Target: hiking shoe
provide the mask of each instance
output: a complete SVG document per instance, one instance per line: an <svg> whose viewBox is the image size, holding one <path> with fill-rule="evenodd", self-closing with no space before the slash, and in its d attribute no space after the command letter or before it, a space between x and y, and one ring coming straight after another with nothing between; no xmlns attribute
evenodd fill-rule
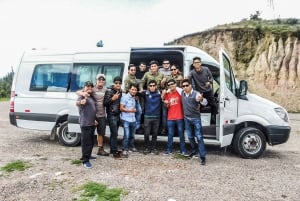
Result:
<svg viewBox="0 0 300 201"><path fill-rule="evenodd" d="M84 162L83 165L84 168L91 169L92 168L92 164L88 161L89 162Z"/></svg>
<svg viewBox="0 0 300 201"><path fill-rule="evenodd" d="M97 158L98 157L92 156L91 155L89 159L95 161Z"/></svg>
<svg viewBox="0 0 300 201"><path fill-rule="evenodd" d="M118 151L114 151L113 154L113 158L118 159L122 159L121 154L122 153Z"/></svg>
<svg viewBox="0 0 300 201"><path fill-rule="evenodd" d="M151 152L151 154L158 155L159 155L159 151L157 149L153 149Z"/></svg>
<svg viewBox="0 0 300 201"><path fill-rule="evenodd" d="M105 151L103 147L99 147L98 150L97 155L104 156L109 156L109 153Z"/></svg>
<svg viewBox="0 0 300 201"><path fill-rule="evenodd" d="M122 158L128 158L129 154L128 156L128 151L124 150L123 150L122 154Z"/></svg>
<svg viewBox="0 0 300 201"><path fill-rule="evenodd" d="M145 151L144 149L143 154L145 154L145 155L150 153L151 151L147 148L145 148Z"/></svg>
<svg viewBox="0 0 300 201"><path fill-rule="evenodd" d="M201 158L200 164L203 165L207 164L206 163L206 159L202 157Z"/></svg>
<svg viewBox="0 0 300 201"><path fill-rule="evenodd" d="M129 151L134 152L138 152L138 150L134 147L132 148L130 148Z"/></svg>

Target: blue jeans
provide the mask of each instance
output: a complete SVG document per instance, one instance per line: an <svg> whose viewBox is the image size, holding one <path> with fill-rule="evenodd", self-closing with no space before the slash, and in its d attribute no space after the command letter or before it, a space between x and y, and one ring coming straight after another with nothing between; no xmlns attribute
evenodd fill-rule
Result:
<svg viewBox="0 0 300 201"><path fill-rule="evenodd" d="M118 135L118 130L120 122L120 117L118 116L108 116L107 118L110 130L110 150L112 153L118 151L117 139Z"/></svg>
<svg viewBox="0 0 300 201"><path fill-rule="evenodd" d="M124 133L123 138L123 150L129 151L128 150L129 148L133 148L135 147L134 144L134 137L136 129L136 122L130 122L123 120Z"/></svg>
<svg viewBox="0 0 300 201"><path fill-rule="evenodd" d="M140 126L141 119L142 111L141 105L139 101L136 101L136 111L135 115L136 119L136 128L137 130Z"/></svg>
<svg viewBox="0 0 300 201"><path fill-rule="evenodd" d="M206 154L206 151L203 138L202 131L201 119L199 118L184 118L186 132L190 142L192 150L192 154L193 152L194 154L198 151L196 151L197 144L198 143L198 150L201 158L205 158ZM197 140L197 143L195 142L195 136Z"/></svg>
<svg viewBox="0 0 300 201"><path fill-rule="evenodd" d="M167 148L166 152L172 153L173 143L174 129L176 125L178 133L180 140L180 149L181 153L186 153L185 142L184 132L183 127L183 123L184 123L183 119L178 119L180 120L167 120L168 130L168 141Z"/></svg>

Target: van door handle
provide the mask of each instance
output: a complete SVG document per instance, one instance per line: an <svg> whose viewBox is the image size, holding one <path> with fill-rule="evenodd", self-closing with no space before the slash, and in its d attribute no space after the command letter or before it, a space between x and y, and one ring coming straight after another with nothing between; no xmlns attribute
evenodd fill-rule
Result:
<svg viewBox="0 0 300 201"><path fill-rule="evenodd" d="M226 101L230 101L230 98L226 97L224 99L224 107L226 107Z"/></svg>

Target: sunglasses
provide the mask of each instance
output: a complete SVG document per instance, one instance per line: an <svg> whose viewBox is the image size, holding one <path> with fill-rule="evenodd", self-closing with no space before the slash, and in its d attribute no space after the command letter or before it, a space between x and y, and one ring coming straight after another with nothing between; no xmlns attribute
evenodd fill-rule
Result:
<svg viewBox="0 0 300 201"><path fill-rule="evenodd" d="M149 85L149 87L155 87L157 85Z"/></svg>
<svg viewBox="0 0 300 201"><path fill-rule="evenodd" d="M176 83L169 83L168 86L174 85Z"/></svg>
<svg viewBox="0 0 300 201"><path fill-rule="evenodd" d="M117 81L115 82L114 83L114 84L118 84L121 85L122 83L118 81Z"/></svg>
<svg viewBox="0 0 300 201"><path fill-rule="evenodd" d="M176 69L171 69L171 71L174 71L178 69Z"/></svg>
<svg viewBox="0 0 300 201"><path fill-rule="evenodd" d="M186 85L182 85L183 88L190 86L188 85L190 84Z"/></svg>

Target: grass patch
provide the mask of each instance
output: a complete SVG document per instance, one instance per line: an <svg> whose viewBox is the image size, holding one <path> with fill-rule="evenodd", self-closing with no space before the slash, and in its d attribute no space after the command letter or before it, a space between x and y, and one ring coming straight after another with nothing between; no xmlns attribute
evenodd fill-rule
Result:
<svg viewBox="0 0 300 201"><path fill-rule="evenodd" d="M7 97L5 98L0 98L0 102L10 101L9 100L11 99Z"/></svg>
<svg viewBox="0 0 300 201"><path fill-rule="evenodd" d="M0 168L1 171L9 172L18 171L23 171L28 168L32 166L30 163L23 161L17 160L19 161L16 161L9 163L4 166Z"/></svg>
<svg viewBox="0 0 300 201"><path fill-rule="evenodd" d="M90 200L99 201L119 201L121 195L127 195L127 192L123 191L122 189L118 188L107 189L107 187L106 185L90 181L76 189L75 191L82 191L82 192L79 199L77 200L82 201L86 201Z"/></svg>
<svg viewBox="0 0 300 201"><path fill-rule="evenodd" d="M175 153L171 156L175 159L187 160L191 159L187 156L185 156L179 153Z"/></svg>
<svg viewBox="0 0 300 201"><path fill-rule="evenodd" d="M71 164L76 165L78 166L82 164L82 161L77 159L73 160L71 160Z"/></svg>

